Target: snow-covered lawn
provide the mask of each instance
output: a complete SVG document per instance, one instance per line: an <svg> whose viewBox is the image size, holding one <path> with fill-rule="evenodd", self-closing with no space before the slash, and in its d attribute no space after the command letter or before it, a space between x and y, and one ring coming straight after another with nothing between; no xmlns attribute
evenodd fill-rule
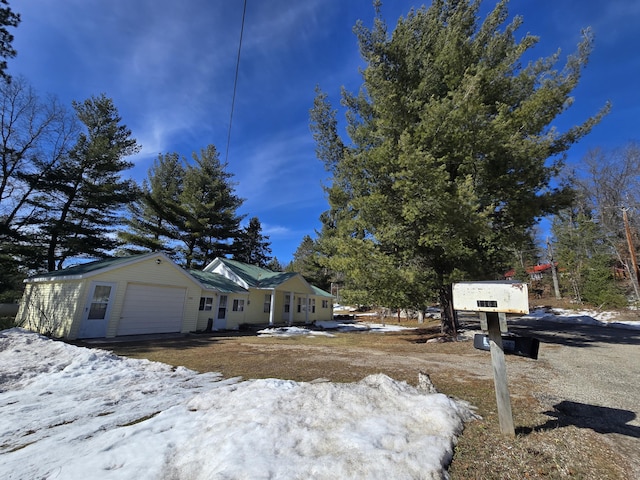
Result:
<svg viewBox="0 0 640 480"><path fill-rule="evenodd" d="M212 479L342 479L443 478L464 421L473 417L469 406L440 394L429 394L383 375L373 375L353 384L304 383L274 379L259 380L223 379L216 373L203 374L150 361L122 358L105 351L73 346L18 329L0 331L0 477L4 479Z"/></svg>

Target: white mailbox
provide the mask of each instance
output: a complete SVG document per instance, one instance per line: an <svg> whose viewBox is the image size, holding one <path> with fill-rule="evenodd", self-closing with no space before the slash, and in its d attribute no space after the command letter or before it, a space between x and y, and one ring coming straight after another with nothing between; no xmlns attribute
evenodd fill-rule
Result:
<svg viewBox="0 0 640 480"><path fill-rule="evenodd" d="M479 312L481 330L488 332L488 342L491 353L499 421L502 432L511 436L515 436L515 430L509 395L503 345L501 333L507 333L506 313L525 314L529 313L527 284L509 281L486 281L484 282L461 282L453 285L453 306L455 310Z"/></svg>
<svg viewBox="0 0 640 480"><path fill-rule="evenodd" d="M510 281L483 281L481 282L462 282L453 284L453 306L455 310L465 311L525 314L529 314L528 291L527 284Z"/></svg>

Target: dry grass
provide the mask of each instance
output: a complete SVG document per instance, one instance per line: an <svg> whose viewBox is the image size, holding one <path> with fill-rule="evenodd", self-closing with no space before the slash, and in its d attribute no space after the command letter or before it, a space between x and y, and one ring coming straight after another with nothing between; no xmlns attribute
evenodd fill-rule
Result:
<svg viewBox="0 0 640 480"><path fill-rule="evenodd" d="M623 479L631 478L623 456L612 448L604 436L591 430L570 425L559 425L556 418L545 413L550 407L543 401L545 376L537 373L524 374L509 383L517 434L515 438L508 438L499 433L493 385L488 354L474 349L471 342L426 343L427 339L438 337L438 326L434 323L420 326L419 330L384 334L362 333L341 333L333 337L266 338L248 334L192 335L187 337L150 342L102 344L98 346L122 355L184 366L201 372L210 371L220 372L224 377L263 378L269 377L305 381L323 378L336 382L355 382L370 374L383 373L397 380L416 385L418 370L428 371L438 390L448 395L463 399L474 405L482 419L468 423L459 441L450 470L451 479L538 479L542 478ZM527 372L533 360L509 357L508 363L518 371ZM536 364L536 372L544 372L544 364ZM418 326L409 321L403 325Z"/></svg>

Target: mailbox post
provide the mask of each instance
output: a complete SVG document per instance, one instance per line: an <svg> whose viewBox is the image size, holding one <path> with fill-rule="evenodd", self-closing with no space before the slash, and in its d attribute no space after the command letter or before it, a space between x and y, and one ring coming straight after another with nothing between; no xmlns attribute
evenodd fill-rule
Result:
<svg viewBox="0 0 640 480"><path fill-rule="evenodd" d="M526 284L515 282L497 281L493 282L461 282L453 285L453 305L456 310L479 312L482 330L488 333L489 339L500 428L503 434L515 436L515 431L507 382L506 365L502 340L502 334L507 332L506 313L512 313L525 314L529 313L528 302L528 290Z"/></svg>

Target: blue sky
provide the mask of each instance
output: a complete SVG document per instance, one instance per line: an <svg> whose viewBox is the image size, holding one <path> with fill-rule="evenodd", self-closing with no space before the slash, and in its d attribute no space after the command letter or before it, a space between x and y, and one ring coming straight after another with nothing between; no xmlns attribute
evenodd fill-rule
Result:
<svg viewBox="0 0 640 480"><path fill-rule="evenodd" d="M18 57L9 61L9 74L25 76L41 95L54 94L67 104L103 93L113 99L123 119L143 148L129 174L141 182L158 153L177 152L186 157L213 143L225 157L243 0L57 0L10 1L12 8L23 17L14 34ZM328 207L321 187L327 176L315 153L307 115L318 84L338 106L341 85L355 92L361 84L358 69L362 64L352 27L359 18L370 26L374 14L371 0L248 0L241 58L228 159L228 171L234 174L237 194L246 199L240 213L259 218L277 259L287 264L302 238L320 228L318 217ZM614 108L601 124L569 152L569 162L579 162L590 147L614 148L639 139L640 103L640 27L640 0L511 0L510 12L525 17L520 34L530 33L542 37L532 54L536 57L551 55L560 47L563 55L573 52L584 27L591 26L595 34L595 49L575 95L575 104L555 122L560 129L582 122L609 100ZM423 3L404 0L383 0L383 11L391 31L398 18ZM483 3L484 12L495 4L490 0Z"/></svg>

